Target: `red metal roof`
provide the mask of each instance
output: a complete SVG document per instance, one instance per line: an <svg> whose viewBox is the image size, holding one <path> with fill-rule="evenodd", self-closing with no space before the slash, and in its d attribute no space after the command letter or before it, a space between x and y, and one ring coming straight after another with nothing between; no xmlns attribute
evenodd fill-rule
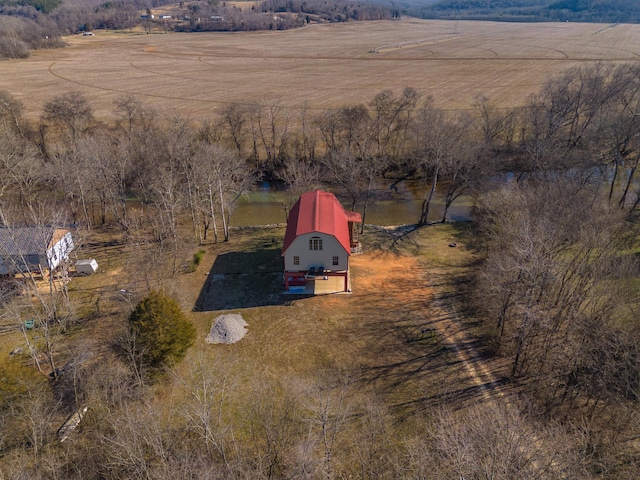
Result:
<svg viewBox="0 0 640 480"><path fill-rule="evenodd" d="M282 253L284 253L291 244L298 236L310 233L322 233L335 236L346 252L350 255L350 245L348 221L361 221L360 213L354 212L346 212L335 196L331 193L319 190L303 193L291 210L289 214Z"/></svg>

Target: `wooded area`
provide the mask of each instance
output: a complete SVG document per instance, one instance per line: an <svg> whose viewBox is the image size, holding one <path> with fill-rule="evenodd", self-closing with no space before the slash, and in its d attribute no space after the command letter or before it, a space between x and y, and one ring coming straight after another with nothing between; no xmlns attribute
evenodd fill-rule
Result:
<svg viewBox="0 0 640 480"><path fill-rule="evenodd" d="M494 0L488 1L466 0L445 0L429 2L415 2L411 0L404 0L406 14L421 18L438 19L479 20L522 22L586 22L609 23L638 23L640 19L640 7L637 3L620 0L558 0L554 1L540 0Z"/></svg>
<svg viewBox="0 0 640 480"><path fill-rule="evenodd" d="M264 178L287 186L286 210L301 192L322 185L331 187L365 219L372 186L411 178L420 185L423 203L416 227L433 228L428 216L437 195L448 209L464 192L476 198L476 217L465 238L475 258L452 287L458 305L488 355L508 363L500 382L514 388L511 398L470 406L426 397L408 422L405 409L382 401L375 388L355 396L354 373L332 368L331 358L313 379L234 371L234 354L214 365L192 356L182 371L167 367L160 379L135 359L130 338L120 331L105 335L102 360L60 369L57 360L78 341L67 334L85 314L67 288L40 295L24 309L41 324L40 336L19 359L1 359L0 470L11 478L344 478L638 478L640 453L637 436L640 381L638 305L638 229L640 138L640 70L636 64L581 66L552 79L521 108L494 109L489 98L477 96L475 113L448 113L434 107L432 99L409 87L398 95L386 90L364 103L324 112L289 110L276 101L227 105L217 118L197 124L186 118L161 116L131 96L118 99L110 125L94 119L89 99L72 92L50 99L37 123L24 120L20 103L6 93L0 93L0 218L3 225L74 225L79 235L88 237L107 229L119 245L140 253L140 263L122 269L128 275L136 268L148 290L163 288L182 273L194 248L205 242L234 240L228 221L238 197ZM51 421L63 412L72 412L91 402L81 441L56 444ZM173 393L171 406L160 401L169 382ZM113 318L127 316L133 307L124 302ZM2 301L9 307L16 293L4 289ZM242 400L228 400L231 389L243 391ZM420 303L419 310L428 317L430 307Z"/></svg>

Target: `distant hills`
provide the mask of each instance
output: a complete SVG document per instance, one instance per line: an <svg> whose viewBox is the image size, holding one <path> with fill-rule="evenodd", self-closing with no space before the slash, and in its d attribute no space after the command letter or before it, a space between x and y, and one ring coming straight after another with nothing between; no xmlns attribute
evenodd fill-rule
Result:
<svg viewBox="0 0 640 480"><path fill-rule="evenodd" d="M556 22L561 21L584 22L619 23L640 23L640 1L636 0L444 0L440 1L426 0L402 0L404 14L430 19L486 20L501 21L534 22L545 21Z"/></svg>
<svg viewBox="0 0 640 480"><path fill-rule="evenodd" d="M0 0L0 7L20 6L33 7L37 10L44 13L48 13L52 11L60 5L61 1L59 0Z"/></svg>

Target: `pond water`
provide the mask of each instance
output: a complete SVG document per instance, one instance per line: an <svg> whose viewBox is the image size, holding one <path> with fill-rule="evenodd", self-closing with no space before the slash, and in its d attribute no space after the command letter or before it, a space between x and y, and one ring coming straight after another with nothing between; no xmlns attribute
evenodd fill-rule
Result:
<svg viewBox="0 0 640 480"><path fill-rule="evenodd" d="M385 185L381 184L376 186L370 199L365 220L366 224L387 225L416 224L419 219L423 193L420 187L416 182L402 181L390 188L389 184ZM287 192L266 183L262 187L242 196L237 202L231 216L231 224L237 226L260 225L282 223L286 222L285 206L287 202ZM462 196L456 200L449 210L447 219L453 221L470 221L473 198L466 196ZM432 203L429 220L435 221L441 219L443 210L442 195L437 194ZM337 191L338 197L347 210L351 209L349 201ZM362 214L363 205L360 201L355 208Z"/></svg>

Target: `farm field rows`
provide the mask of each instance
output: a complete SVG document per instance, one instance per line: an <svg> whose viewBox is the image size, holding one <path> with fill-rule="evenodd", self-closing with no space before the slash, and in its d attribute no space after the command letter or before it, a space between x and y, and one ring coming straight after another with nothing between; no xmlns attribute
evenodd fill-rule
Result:
<svg viewBox="0 0 640 480"><path fill-rule="evenodd" d="M69 91L78 91L86 95L100 118L111 117L114 99L129 93L160 109L195 118L207 118L215 115L215 109L231 102L251 103L278 99L284 106L320 110L367 101L384 89L400 92L407 85L434 97L437 107L450 110L470 109L475 95L486 94L496 106L508 107L523 104L530 93L537 91L549 76L581 64L603 62L636 62L640 60L640 25L551 23L533 24L438 21L404 19L400 21L354 22L340 24L312 25L301 29L276 32L212 33L173 33L97 32L94 37L68 37L69 48L37 51L28 59L5 61L0 66L0 90L6 90L25 103L27 117L37 117L44 104L54 96Z"/></svg>

